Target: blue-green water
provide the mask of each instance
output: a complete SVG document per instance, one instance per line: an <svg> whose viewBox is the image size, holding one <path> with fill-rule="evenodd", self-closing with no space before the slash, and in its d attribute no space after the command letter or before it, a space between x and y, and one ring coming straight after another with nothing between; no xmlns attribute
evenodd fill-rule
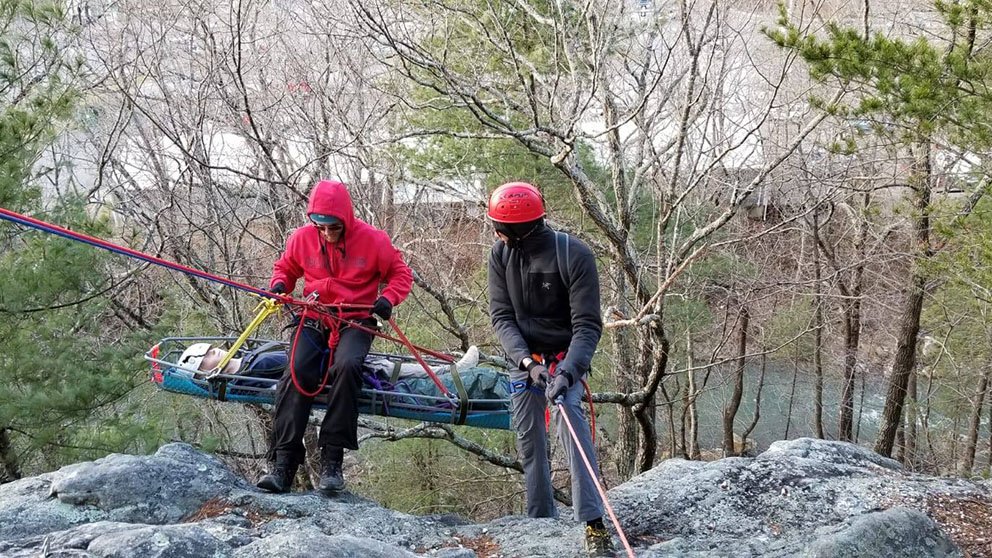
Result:
<svg viewBox="0 0 992 558"><path fill-rule="evenodd" d="M769 362L766 366L760 403L760 420L750 436L759 452L776 440L814 435L814 377L812 371L800 368L795 378L795 393L791 395L794 374L791 366L781 366ZM732 394L734 378L731 367L721 367L712 372L705 389L698 400L699 422L699 440L701 448L719 448L722 444L723 429L722 424L723 409ZM883 407L886 385L881 377L858 377L854 397L854 429L857 440L863 443L874 440ZM823 426L827 439L837 439L842 381L838 375L826 375L823 385ZM741 433L753 420L761 364L751 363L746 368L742 401L737 415L735 432ZM704 373L697 373L697 383L701 383Z"/></svg>

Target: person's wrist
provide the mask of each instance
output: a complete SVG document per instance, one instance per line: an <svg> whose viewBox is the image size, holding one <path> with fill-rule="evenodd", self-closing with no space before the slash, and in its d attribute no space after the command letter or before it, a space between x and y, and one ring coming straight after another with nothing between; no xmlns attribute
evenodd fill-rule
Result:
<svg viewBox="0 0 992 558"><path fill-rule="evenodd" d="M573 386L576 382L576 378L574 376L570 371L559 366L556 372L555 376L561 376L565 377L568 383L569 387Z"/></svg>
<svg viewBox="0 0 992 558"><path fill-rule="evenodd" d="M525 357L520 364L523 369L528 371L529 373L533 368L537 363L538 365L537 361L530 357Z"/></svg>

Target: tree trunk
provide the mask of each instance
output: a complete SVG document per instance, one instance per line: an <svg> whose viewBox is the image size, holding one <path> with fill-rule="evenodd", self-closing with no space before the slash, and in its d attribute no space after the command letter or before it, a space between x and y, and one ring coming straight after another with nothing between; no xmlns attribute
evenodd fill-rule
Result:
<svg viewBox="0 0 992 558"><path fill-rule="evenodd" d="M698 395L696 384L695 372L690 367L688 381L688 392L690 393L687 410L688 412L688 435L687 448L688 458L694 460L699 458L700 454L698 431L698 410L696 404L696 399Z"/></svg>
<svg viewBox="0 0 992 558"><path fill-rule="evenodd" d="M949 461L952 463L956 462L958 458L959 425L960 418L955 414L950 435L950 452Z"/></svg>
<svg viewBox="0 0 992 558"><path fill-rule="evenodd" d="M866 375L861 375L861 386L858 411L858 418L855 429L854 438L855 443L858 443L860 439L860 428L862 424L864 416L864 404L866 392Z"/></svg>
<svg viewBox="0 0 992 558"><path fill-rule="evenodd" d="M915 469L914 465L916 461L917 431L917 402L918 398L917 383L918 375L914 365L910 370L907 392L908 398L906 410L906 420L905 453L903 462L904 466L911 470Z"/></svg>
<svg viewBox="0 0 992 558"><path fill-rule="evenodd" d="M686 346L687 382L682 413L683 433L683 449L686 459L694 460L699 458L698 425L698 409L695 401L701 391L697 384L697 377L694 368L694 348L690 332L686 329Z"/></svg>
<svg viewBox="0 0 992 558"><path fill-rule="evenodd" d="M656 395L652 395L645 403L635 406L633 410L638 427L638 449L636 459L636 471L640 473L651 469L657 456L656 407ZM669 343L660 326L656 323L654 327L647 329L651 337L650 344L651 348L652 364L650 369L642 380L642 385L647 385L649 377L656 373L660 379L667 367Z"/></svg>
<svg viewBox="0 0 992 558"><path fill-rule="evenodd" d="M900 424L911 372L915 364L916 340L918 335L924 295L925 283L923 277L916 277L910 295L906 301L900 325L897 349L893 365L879 432L875 444L874 451L884 456L891 456L896 432Z"/></svg>
<svg viewBox="0 0 992 558"><path fill-rule="evenodd" d="M933 441L932 430L929 425L929 418L932 412L931 404L934 399L934 393L935 387L934 383L935 375L931 367L931 373L928 374L927 381L927 388L924 397L919 399L925 403L920 407L920 428L926 441L928 454L932 461L936 463L935 468L935 474L939 475L942 474L940 464L936 462L935 458L937 454Z"/></svg>
<svg viewBox="0 0 992 558"><path fill-rule="evenodd" d="M973 399L966 445L962 463L958 473L965 475L970 475L974 466L974 462L977 448L978 439L981 427L981 416L988 389L990 373L992 373L992 367L986 365L985 372L981 378Z"/></svg>
<svg viewBox="0 0 992 558"><path fill-rule="evenodd" d="M844 325L845 345L842 392L841 399L838 438L842 441L853 442L853 405L856 380L857 360L857 355L860 339L860 300L854 297L853 293L845 302L845 318Z"/></svg>
<svg viewBox="0 0 992 558"><path fill-rule="evenodd" d="M785 430L783 439L789 439L796 389L799 370L799 344L798 340L795 344L795 351L793 361L793 376L789 394Z"/></svg>
<svg viewBox="0 0 992 558"><path fill-rule="evenodd" d="M640 331L628 328L616 328L610 337L617 373L613 376L617 390L622 393L633 393L641 387L636 374ZM638 426L632 407L620 405L617 409L617 434L616 449L611 456L621 482L636 475L635 460L638 450ZM617 286L611 301L621 314L633 312L626 299L629 288L622 267L612 262L608 272Z"/></svg>
<svg viewBox="0 0 992 558"><path fill-rule="evenodd" d="M611 456L617 469L618 478L622 481L631 478L637 473L635 469L635 457L638 451L638 427L633 411L629 406L617 406L618 413L617 444L616 452ZM632 371L636 370L634 357L637 353L636 344L636 332L626 328L617 328L611 336L612 347L618 373L615 377L617 390L622 393L630 393L636 391L639 386ZM622 284L622 275L613 275L620 278Z"/></svg>
<svg viewBox="0 0 992 558"><path fill-rule="evenodd" d="M755 409L752 421L740 436L740 449L738 453L743 453L747 451L747 440L756 427L760 419L761 398L763 390L767 361L767 353L762 351L759 379L756 390L755 401Z"/></svg>
<svg viewBox="0 0 992 558"><path fill-rule="evenodd" d="M382 199L383 210L384 216L383 229L392 236L396 231L396 212L394 191L395 187L392 180L386 179L383 184ZM369 175L369 181L375 181L375 173L370 170Z"/></svg>
<svg viewBox="0 0 992 558"><path fill-rule="evenodd" d="M674 395L669 394L665 384L662 384L658 387L665 402L665 406L668 426L669 442L669 446L668 455L673 457L679 453L680 449L676 432L675 415L675 405L680 389L676 381Z"/></svg>
<svg viewBox="0 0 992 558"><path fill-rule="evenodd" d="M822 308L823 301L822 292L822 280L821 255L819 242L813 242L814 254L814 272L815 276L814 287L814 366L814 427L816 438L825 439L823 424L823 372L822 353L824 320ZM814 233L815 237L819 236L818 230L819 226L818 211L814 210L813 215Z"/></svg>
<svg viewBox="0 0 992 558"><path fill-rule="evenodd" d="M18 479L22 476L19 465L19 461L13 449L9 435L9 430L6 428L0 428L0 484L13 481Z"/></svg>
<svg viewBox="0 0 992 558"><path fill-rule="evenodd" d="M868 218L863 216L860 225L860 229L854 249L858 264L854 266L853 275L849 286L845 286L843 282L838 282L838 287L844 297L844 382L841 393L840 414L838 438L846 442L854 441L852 427L854 420L854 389L855 379L858 369L858 349L861 345L861 293L865 271L865 246L868 240ZM872 196L866 192L862 198L863 211L867 212Z"/></svg>
<svg viewBox="0 0 992 558"><path fill-rule="evenodd" d="M637 453L637 423L631 408L626 406L618 406L617 452L612 457L615 463L619 479L626 480L637 474L635 467L635 457Z"/></svg>
<svg viewBox="0 0 992 558"><path fill-rule="evenodd" d="M915 177L917 195L916 206L917 214L915 228L917 251L909 292L900 321L896 354L894 360L880 428L874 450L884 456L891 456L896 430L901 422L910 376L916 364L916 350L926 286L926 280L918 265L931 255L929 231L930 227L929 217L932 180L930 156L930 145L926 143L916 148L914 165L916 169Z"/></svg>
<svg viewBox="0 0 992 558"><path fill-rule="evenodd" d="M823 337L823 324L822 301L818 296L815 311L815 322L814 341L815 345L814 354L814 426L816 438L825 439L823 420L823 392L824 372L822 355Z"/></svg>
<svg viewBox="0 0 992 558"><path fill-rule="evenodd" d="M901 463L903 462L905 454L905 432L904 425L900 425L898 429L897 429L894 446L896 452L894 456L892 456L895 460Z"/></svg>
<svg viewBox="0 0 992 558"><path fill-rule="evenodd" d="M734 390L730 400L724 410L723 417L723 448L724 456L731 456L736 455L734 440L734 424L743 394L743 389L745 366L745 358L747 346L747 334L749 319L749 313L747 307L742 305L739 312L739 333L738 354L734 382Z"/></svg>
<svg viewBox="0 0 992 558"><path fill-rule="evenodd" d="M989 422L990 428L989 427L988 449L986 465L986 471L988 475L992 475L992 403L991 401L988 407L989 418Z"/></svg>

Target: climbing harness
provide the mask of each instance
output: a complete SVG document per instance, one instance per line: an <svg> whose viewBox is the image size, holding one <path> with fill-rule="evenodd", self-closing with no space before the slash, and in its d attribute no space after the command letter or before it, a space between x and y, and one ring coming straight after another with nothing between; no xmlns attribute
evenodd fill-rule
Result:
<svg viewBox="0 0 992 558"><path fill-rule="evenodd" d="M542 355L534 352L531 356L534 360L543 364L548 361L549 373L553 379L558 363L566 356L564 351L554 355ZM596 419L595 408L589 384L584 380L580 380L583 386L589 408L589 412L592 441L595 442L596 436ZM528 390L543 396L544 392L531 384L530 377L512 382L510 385L512 394ZM549 431L550 425L550 411L545 408L545 429Z"/></svg>

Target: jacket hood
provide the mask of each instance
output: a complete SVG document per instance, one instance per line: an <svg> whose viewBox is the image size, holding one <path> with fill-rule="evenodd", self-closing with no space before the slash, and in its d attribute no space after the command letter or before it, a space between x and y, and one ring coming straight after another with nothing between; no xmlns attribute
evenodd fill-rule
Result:
<svg viewBox="0 0 992 558"><path fill-rule="evenodd" d="M341 182L322 180L315 185L310 194L306 212L308 216L313 213L331 215L341 220L345 227L346 232L350 230L355 219L352 200L346 186Z"/></svg>

